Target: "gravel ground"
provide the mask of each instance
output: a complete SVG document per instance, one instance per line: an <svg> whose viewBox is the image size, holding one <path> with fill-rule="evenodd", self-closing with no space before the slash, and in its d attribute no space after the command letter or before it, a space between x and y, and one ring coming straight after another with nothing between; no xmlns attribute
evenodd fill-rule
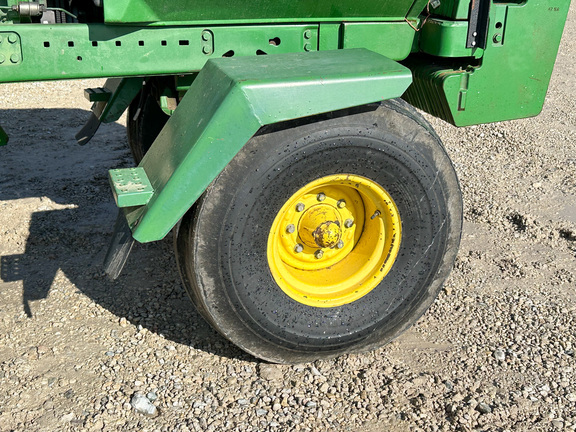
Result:
<svg viewBox="0 0 576 432"><path fill-rule="evenodd" d="M325 431L555 431L576 431L576 144L576 36L576 10L572 7L543 114L531 119L459 129L431 119L454 161L464 192L465 220L462 245L453 273L435 304L414 327L388 346L374 352L296 366L271 365L255 360L217 335L191 307L176 271L170 239L136 248L121 278L113 283L102 276L101 265L116 212L107 184L106 169L131 165L122 122L104 126L89 146L79 147L72 138L87 116L88 103L81 98L81 89L100 84L92 81L0 85L0 122L13 138L8 146L0 149L0 252L2 268L0 284L0 431Z"/></svg>

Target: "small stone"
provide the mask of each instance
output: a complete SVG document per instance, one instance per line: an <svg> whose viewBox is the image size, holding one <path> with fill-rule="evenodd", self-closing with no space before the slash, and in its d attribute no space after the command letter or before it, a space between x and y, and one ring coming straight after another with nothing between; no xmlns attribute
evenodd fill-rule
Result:
<svg viewBox="0 0 576 432"><path fill-rule="evenodd" d="M551 422L554 427L558 429L562 429L564 426L564 424L562 420L558 419L555 419Z"/></svg>
<svg viewBox="0 0 576 432"><path fill-rule="evenodd" d="M305 404L305 406L308 408L315 408L317 405L317 403L313 401L310 401Z"/></svg>
<svg viewBox="0 0 576 432"><path fill-rule="evenodd" d="M279 411L282 407L280 403L274 403L272 407L272 410L275 411Z"/></svg>
<svg viewBox="0 0 576 432"><path fill-rule="evenodd" d="M151 392L147 393L146 397L151 401L155 401L157 398L157 394L154 392Z"/></svg>
<svg viewBox="0 0 576 432"><path fill-rule="evenodd" d="M317 377L322 376L322 375L318 369L316 367L312 366L310 369L312 375Z"/></svg>
<svg viewBox="0 0 576 432"><path fill-rule="evenodd" d="M131 400L131 404L134 409L138 412L150 416L157 416L157 408L150 401L146 396L139 394L135 394Z"/></svg>
<svg viewBox="0 0 576 432"><path fill-rule="evenodd" d="M268 410L262 409L257 409L256 411L256 415L260 416L264 416L268 414Z"/></svg>
<svg viewBox="0 0 576 432"><path fill-rule="evenodd" d="M249 404L249 401L246 399L239 399L238 398L237 403L240 405L244 406Z"/></svg>
<svg viewBox="0 0 576 432"><path fill-rule="evenodd" d="M112 351L108 351L104 354L106 354L106 356L112 357L116 354Z"/></svg>
<svg viewBox="0 0 576 432"><path fill-rule="evenodd" d="M487 414L492 412L492 408L487 404L482 402L478 404L475 409L482 414Z"/></svg>
<svg viewBox="0 0 576 432"><path fill-rule="evenodd" d="M61 417L61 421L64 422L68 423L74 420L75 419L75 415L73 412L69 412L71 413L65 415Z"/></svg>
<svg viewBox="0 0 576 432"><path fill-rule="evenodd" d="M503 362L504 361L506 356L504 351L500 349L496 349L493 354L495 359L501 362Z"/></svg>
<svg viewBox="0 0 576 432"><path fill-rule="evenodd" d="M284 373L282 368L280 365L264 364L260 364L260 377L268 381L282 381L284 377Z"/></svg>
<svg viewBox="0 0 576 432"><path fill-rule="evenodd" d="M576 393L570 393L566 395L567 400L571 402L576 402Z"/></svg>

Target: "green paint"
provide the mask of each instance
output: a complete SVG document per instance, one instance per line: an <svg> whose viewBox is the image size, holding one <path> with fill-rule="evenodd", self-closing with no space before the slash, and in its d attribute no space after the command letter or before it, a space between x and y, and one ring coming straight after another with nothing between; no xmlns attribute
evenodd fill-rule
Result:
<svg viewBox="0 0 576 432"><path fill-rule="evenodd" d="M488 43L481 61L477 64L464 60L448 60L431 62L429 57L415 57L404 62L414 73L414 83L403 97L412 104L457 126L463 126L535 116L541 111L547 90L569 6L569 0L535 0L524 4L493 4L491 8Z"/></svg>
<svg viewBox="0 0 576 432"><path fill-rule="evenodd" d="M140 164L145 171L155 192L147 205L131 211L127 216L135 239L141 242L149 242L163 238L191 206L216 176L258 130L263 125L322 113L396 97L402 94L411 82L411 72L392 60L364 49L353 49L310 53L211 60L206 64Z"/></svg>
<svg viewBox="0 0 576 432"><path fill-rule="evenodd" d="M183 0L173 0L169 2L162 0L114 0L104 2L105 22L110 23L133 23L140 22L145 23L154 22L219 23L236 22L251 23L274 22L332 21L337 20L347 21L360 18L364 20L368 17L395 17L401 20L411 11L413 0L378 1L368 0L341 0L337 2L330 0L302 1L294 2L262 0L213 0L206 2ZM415 18L424 6L417 11L413 12Z"/></svg>
<svg viewBox="0 0 576 432"><path fill-rule="evenodd" d="M114 169L109 171L109 178L116 204L120 208L139 206L147 204L154 192L143 168L137 166L136 168Z"/></svg>
<svg viewBox="0 0 576 432"><path fill-rule="evenodd" d="M343 48L365 48L378 53L395 60L401 60L407 57L411 51L414 38L416 33L412 27L406 22L390 23L374 23L347 23L343 24L344 29Z"/></svg>
<svg viewBox="0 0 576 432"><path fill-rule="evenodd" d="M435 56L442 57L473 57L480 58L483 54L483 50L478 48L466 48L466 43L468 28L468 21L453 21L429 18L422 27L419 39L419 47L422 52Z"/></svg>

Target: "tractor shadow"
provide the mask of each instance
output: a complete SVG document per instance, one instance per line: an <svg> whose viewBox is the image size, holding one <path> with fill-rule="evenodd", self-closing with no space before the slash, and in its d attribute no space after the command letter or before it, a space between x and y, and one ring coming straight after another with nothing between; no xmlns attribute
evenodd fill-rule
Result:
<svg viewBox="0 0 576 432"><path fill-rule="evenodd" d="M117 123L103 125L92 141L85 146L79 146L73 137L88 117L89 112L77 109L44 109L39 110L0 110L0 122L11 138L7 146L0 149L0 212L14 212L12 218L29 219L28 235L23 254L0 254L0 283L18 282L22 287L22 308L28 317L33 317L35 308L43 307L36 301L48 298L51 289L66 284L66 278L81 292L119 318L125 318L132 324L163 335L166 339L224 357L253 359L214 331L196 311L180 281L173 253L172 234L159 242L148 244L136 244L120 277L112 281L104 274L102 265L111 235L117 212L109 187L107 169L134 166L126 141L125 127ZM29 128L10 129L18 118L41 119L41 125L28 122Z"/></svg>

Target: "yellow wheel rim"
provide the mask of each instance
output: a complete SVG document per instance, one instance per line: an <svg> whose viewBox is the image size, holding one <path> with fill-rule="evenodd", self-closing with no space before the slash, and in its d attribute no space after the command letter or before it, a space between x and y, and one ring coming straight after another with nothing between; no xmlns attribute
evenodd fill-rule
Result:
<svg viewBox="0 0 576 432"><path fill-rule="evenodd" d="M269 266L276 283L291 298L303 304L316 307L335 307L354 302L367 294L379 284L390 270L397 257L401 238L401 219L395 203L383 187L365 177L341 174L323 177L308 184L289 198L276 216L269 233L267 254Z"/></svg>

